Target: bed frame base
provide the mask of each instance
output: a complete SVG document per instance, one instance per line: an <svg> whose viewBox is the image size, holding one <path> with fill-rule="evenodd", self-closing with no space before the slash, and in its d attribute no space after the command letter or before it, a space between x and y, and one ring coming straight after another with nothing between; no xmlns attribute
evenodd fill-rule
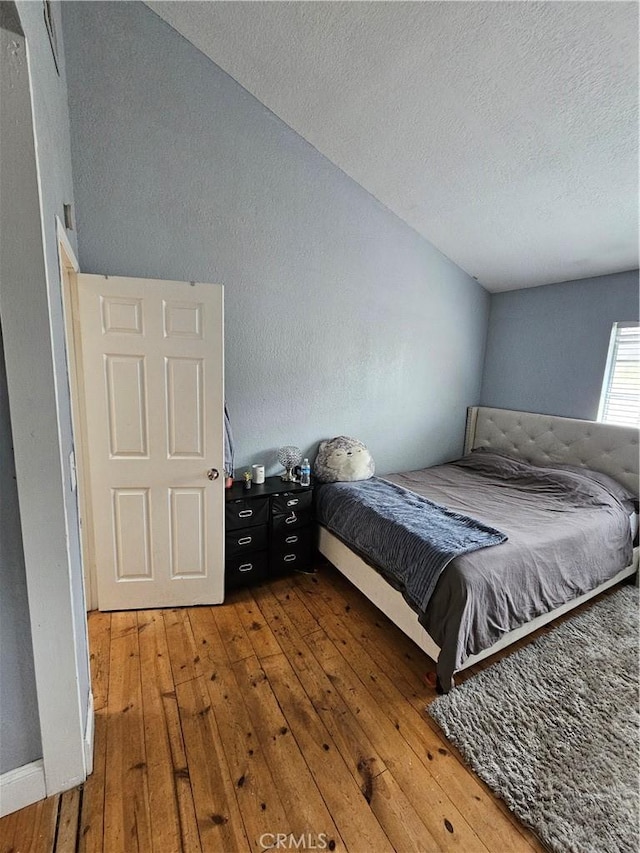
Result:
<svg viewBox="0 0 640 853"><path fill-rule="evenodd" d="M436 663L441 649L419 623L417 614L406 602L401 593L389 585L382 576L324 527L320 526L318 548L325 558L331 563ZM489 648L469 657L458 671L462 671L512 644L634 574L638 569L640 548L635 547L631 564L608 580L594 589L552 611L548 612L509 632Z"/></svg>

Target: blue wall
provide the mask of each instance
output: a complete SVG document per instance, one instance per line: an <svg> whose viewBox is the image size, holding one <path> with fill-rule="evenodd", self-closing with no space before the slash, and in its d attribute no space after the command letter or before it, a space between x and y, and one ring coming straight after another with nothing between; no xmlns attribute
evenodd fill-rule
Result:
<svg viewBox="0 0 640 853"><path fill-rule="evenodd" d="M262 460L275 472L275 448L294 443L310 453L318 440L344 432L368 443L381 472L429 464L460 453L466 406L478 402L489 304L487 292L313 148L141 3L63 3L80 265L85 272L218 282L226 287L226 393L237 444L237 467Z"/></svg>
<svg viewBox="0 0 640 853"><path fill-rule="evenodd" d="M0 773L4 773L40 758L42 753L25 569L20 520L2 338L0 329L0 593Z"/></svg>
<svg viewBox="0 0 640 853"><path fill-rule="evenodd" d="M637 321L639 313L638 270L611 275L501 293L492 295L482 394L482 405L588 419L596 419L612 325L615 321Z"/></svg>

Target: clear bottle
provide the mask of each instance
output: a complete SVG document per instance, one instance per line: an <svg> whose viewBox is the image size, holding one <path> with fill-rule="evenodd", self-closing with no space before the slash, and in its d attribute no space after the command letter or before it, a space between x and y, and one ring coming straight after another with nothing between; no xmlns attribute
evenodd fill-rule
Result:
<svg viewBox="0 0 640 853"><path fill-rule="evenodd" d="M300 469L300 486L310 486L310 478L311 470L309 460L306 458L304 458Z"/></svg>

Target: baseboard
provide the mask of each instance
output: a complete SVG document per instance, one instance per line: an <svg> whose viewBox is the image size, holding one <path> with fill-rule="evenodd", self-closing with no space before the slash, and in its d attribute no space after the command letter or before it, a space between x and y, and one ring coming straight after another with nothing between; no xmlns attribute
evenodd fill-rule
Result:
<svg viewBox="0 0 640 853"><path fill-rule="evenodd" d="M94 702L92 692L89 691L87 713L85 724L84 751L85 765L85 771L87 777L93 772L94 732Z"/></svg>
<svg viewBox="0 0 640 853"><path fill-rule="evenodd" d="M0 817L3 817L46 797L46 792L43 760L40 759L0 775Z"/></svg>

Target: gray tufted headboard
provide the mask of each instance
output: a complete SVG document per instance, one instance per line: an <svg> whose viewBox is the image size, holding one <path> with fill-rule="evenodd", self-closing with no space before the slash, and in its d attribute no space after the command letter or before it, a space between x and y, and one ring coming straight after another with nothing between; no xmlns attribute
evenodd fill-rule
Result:
<svg viewBox="0 0 640 853"><path fill-rule="evenodd" d="M614 477L637 495L640 463L638 442L639 432L634 428L555 416L484 407L470 407L468 411L465 439L465 454L476 448L484 447L517 456L535 464L563 463L587 467Z"/></svg>

